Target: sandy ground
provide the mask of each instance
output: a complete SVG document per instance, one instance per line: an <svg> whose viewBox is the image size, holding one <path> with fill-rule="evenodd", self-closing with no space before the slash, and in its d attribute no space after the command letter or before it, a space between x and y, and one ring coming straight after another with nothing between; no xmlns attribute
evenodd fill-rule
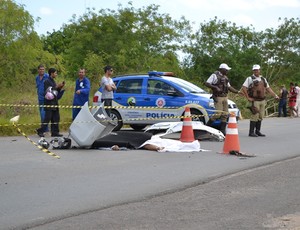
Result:
<svg viewBox="0 0 300 230"><path fill-rule="evenodd" d="M290 230L300 230L300 213L296 213L294 214L289 214L278 218L274 218L270 219L270 221L263 226L267 229Z"/></svg>

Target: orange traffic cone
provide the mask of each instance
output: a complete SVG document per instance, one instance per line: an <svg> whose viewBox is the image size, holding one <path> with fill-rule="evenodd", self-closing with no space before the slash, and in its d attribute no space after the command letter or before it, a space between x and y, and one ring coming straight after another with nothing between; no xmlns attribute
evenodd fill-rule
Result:
<svg viewBox="0 0 300 230"><path fill-rule="evenodd" d="M194 135L192 124L191 114L190 109L189 107L185 107L185 111L183 123L181 134L180 141L183 142L195 142Z"/></svg>
<svg viewBox="0 0 300 230"><path fill-rule="evenodd" d="M229 118L228 125L226 131L226 135L223 149L223 153L228 154L232 151L240 152L240 146L238 134L237 124L236 117L234 113L231 113Z"/></svg>

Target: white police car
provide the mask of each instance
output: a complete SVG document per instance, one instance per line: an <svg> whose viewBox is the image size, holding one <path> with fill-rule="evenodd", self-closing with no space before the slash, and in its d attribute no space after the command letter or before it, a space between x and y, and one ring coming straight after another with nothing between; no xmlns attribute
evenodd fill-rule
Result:
<svg viewBox="0 0 300 230"><path fill-rule="evenodd" d="M113 120L117 121L118 125L114 129L115 131L120 130L124 124L130 125L134 130L142 130L148 125L154 124L160 122L173 121L180 121L184 115L185 107L189 105L193 121L200 121L205 124L214 112L214 104L210 94L197 86L187 81L173 76L172 72L162 72L152 71L147 74L131 74L114 77L113 80L118 89L114 92L113 107L111 111L111 116ZM93 96L93 106L101 106L101 87ZM239 117L239 110L234 102L228 100L229 107L229 111L235 113L237 118ZM216 121L216 126L219 124Z"/></svg>

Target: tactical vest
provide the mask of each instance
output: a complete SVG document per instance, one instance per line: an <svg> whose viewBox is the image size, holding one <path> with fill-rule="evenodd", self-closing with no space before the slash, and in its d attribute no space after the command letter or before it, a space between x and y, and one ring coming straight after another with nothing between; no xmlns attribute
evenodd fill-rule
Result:
<svg viewBox="0 0 300 230"><path fill-rule="evenodd" d="M218 71L217 70L214 74L217 76L217 80L218 79L216 84L212 84L212 85L217 86L220 90L219 92L215 90L213 91L213 95L219 97L223 97L227 96L228 92L228 83L229 81L226 75L223 75Z"/></svg>
<svg viewBox="0 0 300 230"><path fill-rule="evenodd" d="M267 84L265 78L261 77L261 81L256 80L255 76L251 76L252 80L252 82L249 86L248 89L248 93L249 97L254 98L256 100L260 101L265 99L266 91Z"/></svg>

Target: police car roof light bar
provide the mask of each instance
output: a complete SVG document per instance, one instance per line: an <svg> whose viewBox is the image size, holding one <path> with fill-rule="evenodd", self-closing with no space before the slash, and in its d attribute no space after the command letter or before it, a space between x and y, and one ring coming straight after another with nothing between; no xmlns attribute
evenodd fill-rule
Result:
<svg viewBox="0 0 300 230"><path fill-rule="evenodd" d="M148 74L150 76L174 76L173 72L163 72L153 71L149 71Z"/></svg>

